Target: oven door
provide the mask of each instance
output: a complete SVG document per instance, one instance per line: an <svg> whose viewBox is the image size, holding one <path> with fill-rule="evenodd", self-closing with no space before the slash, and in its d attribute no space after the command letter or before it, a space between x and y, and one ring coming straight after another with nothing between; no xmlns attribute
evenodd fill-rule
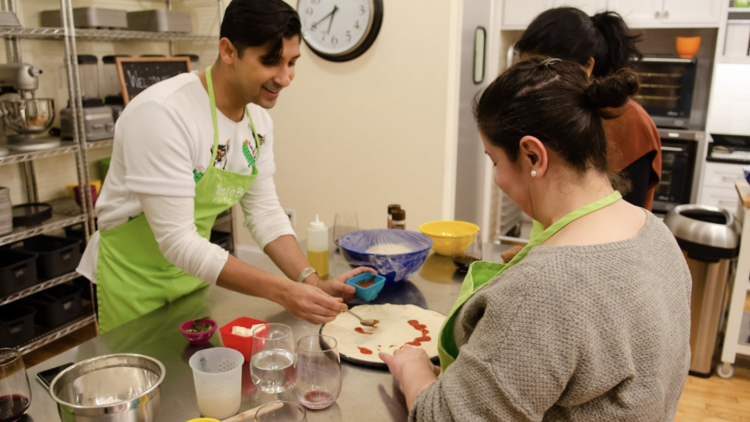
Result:
<svg viewBox="0 0 750 422"><path fill-rule="evenodd" d="M677 139L662 139L662 167L661 180L655 192L653 209L654 213L665 214L673 209L677 205L690 203L694 180L696 156L697 152L697 142Z"/></svg>
<svg viewBox="0 0 750 422"><path fill-rule="evenodd" d="M650 115L658 127L687 129L690 121L697 69L697 59L668 58L654 57L645 57L634 66L640 80L639 92L633 97Z"/></svg>

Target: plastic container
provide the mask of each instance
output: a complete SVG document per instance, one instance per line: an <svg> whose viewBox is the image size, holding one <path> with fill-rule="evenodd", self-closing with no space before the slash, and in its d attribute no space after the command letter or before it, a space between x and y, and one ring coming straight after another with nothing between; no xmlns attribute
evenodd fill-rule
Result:
<svg viewBox="0 0 750 422"><path fill-rule="evenodd" d="M138 31L161 32L169 32L190 33L192 30L192 21L190 12L184 11L161 9L156 10L149 10L129 12L127 14L128 29Z"/></svg>
<svg viewBox="0 0 750 422"><path fill-rule="evenodd" d="M94 7L79 7L73 9L73 17L74 27L79 28L111 28L122 29L127 28L127 12L123 10ZM41 11L41 23L43 27L63 27L60 10Z"/></svg>
<svg viewBox="0 0 750 422"><path fill-rule="evenodd" d="M329 273L328 229L323 222L319 221L318 215L316 215L316 220L311 222L307 230L307 259L316 271L319 277L326 277Z"/></svg>
<svg viewBox="0 0 750 422"><path fill-rule="evenodd" d="M216 244L220 246L224 249L231 253L233 252L232 234L230 233L216 230L212 230L210 237L210 242Z"/></svg>
<svg viewBox="0 0 750 422"><path fill-rule="evenodd" d="M354 277L346 281L347 284L354 286L356 290L356 294L362 301L367 302L374 300L383 288L385 284L385 277L367 272ZM374 281L372 285L365 287L360 286L358 283L365 281L370 281L370 280Z"/></svg>
<svg viewBox="0 0 750 422"><path fill-rule="evenodd" d="M81 295L82 299L85 299L91 301L92 299L92 284L87 278L82 276L77 278L73 280L73 285L81 289ZM93 287L95 291L95 286L93 286Z"/></svg>
<svg viewBox="0 0 750 422"><path fill-rule="evenodd" d="M52 236L42 235L24 240L22 246L17 250L25 252L38 254L37 265L37 274L41 280L48 280L74 271L81 259L81 250L80 248L81 240Z"/></svg>
<svg viewBox="0 0 750 422"><path fill-rule="evenodd" d="M36 312L34 309L19 303L11 303L0 308L0 347L14 347L29 341L35 337L34 320L34 316Z"/></svg>
<svg viewBox="0 0 750 422"><path fill-rule="evenodd" d="M75 224L77 225L69 226L64 228L66 238L81 240L80 249L82 255L85 251L86 245L86 239L85 230L82 224Z"/></svg>
<svg viewBox="0 0 750 422"><path fill-rule="evenodd" d="M38 255L31 253L17 251L3 250L0 253L0 297L9 295L34 285L38 283L36 262Z"/></svg>
<svg viewBox="0 0 750 422"><path fill-rule="evenodd" d="M186 330L192 329L191 328L195 319L192 319L184 322L179 326L179 330L183 335L191 344L199 346L208 343L208 342L215 332L218 325L213 319L205 318L201 321L211 326L212 328L206 331L198 332L190 332Z"/></svg>
<svg viewBox="0 0 750 422"><path fill-rule="evenodd" d="M232 328L238 326L248 328L258 324L268 324L267 322L247 317L241 317L219 328L219 330L224 346L236 350L242 354L245 360L249 362L251 357L251 353L252 337L245 337L233 334L232 333Z"/></svg>
<svg viewBox="0 0 750 422"><path fill-rule="evenodd" d="M23 299L21 303L37 310L34 319L36 324L51 328L56 328L65 324L81 316L83 312L82 307L82 289L78 287L64 284L62 285L54 286L44 291Z"/></svg>
<svg viewBox="0 0 750 422"><path fill-rule="evenodd" d="M189 362L193 375L198 405L201 415L222 420L235 415L239 410L241 403L243 356L238 351L227 348L210 348L198 351L190 358Z"/></svg>

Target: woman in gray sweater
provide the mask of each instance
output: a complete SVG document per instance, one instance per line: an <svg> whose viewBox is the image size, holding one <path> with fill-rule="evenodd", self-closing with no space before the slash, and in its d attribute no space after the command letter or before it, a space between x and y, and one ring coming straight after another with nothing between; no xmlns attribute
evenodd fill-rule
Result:
<svg viewBox="0 0 750 422"><path fill-rule="evenodd" d="M441 376L422 349L408 347L391 355L381 354L405 394L412 421L672 421L689 368L689 356L691 276L677 243L664 224L647 211L626 203L612 186L607 169L607 145L601 119L609 108L621 106L638 88L637 77L627 69L590 83L582 66L557 59L532 59L516 64L497 78L483 93L474 110L486 152L496 166L495 183L546 229L508 264L474 263L463 285L460 297L440 334Z"/></svg>

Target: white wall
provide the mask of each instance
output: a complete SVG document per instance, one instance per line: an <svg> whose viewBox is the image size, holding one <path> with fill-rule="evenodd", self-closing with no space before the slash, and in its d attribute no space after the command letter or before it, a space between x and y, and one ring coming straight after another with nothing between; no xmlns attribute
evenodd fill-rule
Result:
<svg viewBox="0 0 750 422"><path fill-rule="evenodd" d="M317 215L331 227L337 211L354 211L358 213L360 228L385 227L387 204L398 203L407 211L407 228L416 229L423 222L452 217L454 173L457 103L458 0L442 1L420 0L385 0L383 24L377 40L365 54L350 62L332 63L317 57L304 45L297 66L297 75L291 86L283 92L275 108L270 111L274 121L277 190L284 207L297 210L297 233L304 239L307 224ZM240 243L249 244L251 237L241 230Z"/></svg>

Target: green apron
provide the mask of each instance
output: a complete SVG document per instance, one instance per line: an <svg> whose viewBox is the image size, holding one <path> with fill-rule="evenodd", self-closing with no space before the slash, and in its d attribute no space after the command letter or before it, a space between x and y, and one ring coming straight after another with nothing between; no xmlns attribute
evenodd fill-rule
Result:
<svg viewBox="0 0 750 422"><path fill-rule="evenodd" d="M533 247L541 244L567 225L577 219L614 203L622 198L621 194L616 191L611 195L581 208L565 216L538 235L531 238L529 243L507 264L501 264L483 261L474 262L470 267L461 287L459 296L441 329L438 340L438 350L443 373L455 360L460 353L454 337L454 325L460 308L475 294L483 288L493 279L523 259Z"/></svg>
<svg viewBox="0 0 750 422"><path fill-rule="evenodd" d="M97 291L100 331L104 333L209 284L173 266L163 255L147 220L143 213L129 221L111 229L101 231L97 263ZM212 158L204 175L196 178L196 189L194 201L194 215L197 232L208 240L216 217L236 203L251 186L258 174L255 160L245 144L242 151L252 168L250 176L215 168L219 137L216 105L210 66L206 73L214 133ZM249 113L246 109L258 154L260 154L260 143Z"/></svg>

